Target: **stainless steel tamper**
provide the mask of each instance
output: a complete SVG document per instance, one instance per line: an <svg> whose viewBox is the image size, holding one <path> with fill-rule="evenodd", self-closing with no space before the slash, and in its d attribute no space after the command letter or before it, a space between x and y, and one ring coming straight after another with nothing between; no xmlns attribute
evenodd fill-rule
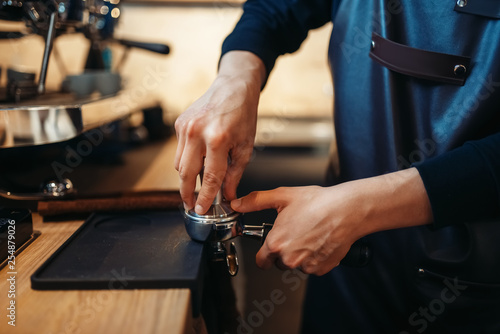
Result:
<svg viewBox="0 0 500 334"><path fill-rule="evenodd" d="M238 261L235 244L232 241L227 249L225 242L239 236L245 236L258 239L263 243L268 233L272 229L273 224L264 224L260 226L255 226L243 225L242 220L242 214L231 209L230 203L223 198L221 190L219 191L208 211L201 215L197 214L193 209L184 211L184 216L185 226L188 234L193 240L205 243L210 246L210 256L213 261L226 261L229 274L233 276L237 274L238 270Z"/></svg>

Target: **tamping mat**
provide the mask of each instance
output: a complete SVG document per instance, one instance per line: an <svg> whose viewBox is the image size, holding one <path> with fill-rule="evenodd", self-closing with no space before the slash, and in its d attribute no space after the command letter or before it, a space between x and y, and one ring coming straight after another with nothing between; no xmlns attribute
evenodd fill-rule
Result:
<svg viewBox="0 0 500 334"><path fill-rule="evenodd" d="M151 289L190 288L193 296L193 312L196 316L200 309L202 288L204 261L203 245L191 240L185 230L182 213L178 211L124 214L93 214L31 277L32 288L38 290L76 290L99 289Z"/></svg>

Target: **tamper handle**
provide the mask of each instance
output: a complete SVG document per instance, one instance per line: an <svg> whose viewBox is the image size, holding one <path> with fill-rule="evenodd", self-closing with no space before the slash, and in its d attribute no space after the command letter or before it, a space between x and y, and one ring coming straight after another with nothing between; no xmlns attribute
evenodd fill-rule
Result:
<svg viewBox="0 0 500 334"><path fill-rule="evenodd" d="M214 199L213 204L213 205L217 205L221 204L221 203L223 200L222 191L222 187L217 193Z"/></svg>

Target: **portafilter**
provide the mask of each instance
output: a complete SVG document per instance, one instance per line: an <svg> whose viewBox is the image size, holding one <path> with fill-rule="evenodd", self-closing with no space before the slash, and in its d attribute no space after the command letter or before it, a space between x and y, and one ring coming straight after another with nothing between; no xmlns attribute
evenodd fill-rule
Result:
<svg viewBox="0 0 500 334"><path fill-rule="evenodd" d="M184 211L184 218L186 230L191 239L199 242L206 243L209 247L210 258L214 261L225 261L230 275L235 276L238 271L238 261L235 244L232 241L229 245L229 250L225 245L226 242L238 236L245 236L258 239L263 243L268 233L274 225L270 224L264 224L260 226L243 225L242 220L242 214L231 209L230 202L224 199L222 195L222 191L219 191L208 211L202 215L198 214L192 209Z"/></svg>

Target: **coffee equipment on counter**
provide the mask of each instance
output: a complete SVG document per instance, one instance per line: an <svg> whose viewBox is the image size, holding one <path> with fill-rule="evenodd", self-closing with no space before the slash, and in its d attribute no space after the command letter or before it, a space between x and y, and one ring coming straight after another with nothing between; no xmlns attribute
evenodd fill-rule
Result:
<svg viewBox="0 0 500 334"><path fill-rule="evenodd" d="M0 20L6 21L23 22L27 29L20 31L0 31L0 40L19 39L31 34L42 36L45 42L40 71L37 75L18 68L7 69L7 87L0 87L0 159L3 163L0 172L0 198L38 200L67 197L75 193L75 185L70 179L43 174L38 166L32 168L26 180L18 174L19 168L13 167L6 171L7 161L12 162L25 157L34 156L27 162L46 165L64 157L67 142L77 144L80 137L104 128L111 129L110 124L125 123L132 113L143 112L145 127L147 119L155 118L155 137L161 131L166 131L161 108L153 98L142 98L130 106L120 102L129 92L122 87L119 73L111 72L107 51L110 44L122 45L125 51L116 69L120 69L131 47L166 55L170 52L169 45L125 40L113 37L114 28L120 16L119 0L9 0L0 2ZM54 41L59 35L81 33L90 41L89 49L85 50L87 57L83 74L76 76L67 76L60 91L47 90L46 86L49 57L52 53L60 68L64 68ZM100 131L98 136L111 137L111 142L120 135L115 132ZM26 159L20 159L19 164L26 168ZM43 175L34 177L31 172ZM113 152L123 150L114 147ZM104 139L95 137L98 142ZM53 168L44 168L50 172Z"/></svg>
<svg viewBox="0 0 500 334"><path fill-rule="evenodd" d="M8 265L10 270L6 271L14 271L16 256L33 241L40 235L40 232L33 230L33 223L31 213L29 210L23 209L5 209L0 206L0 269Z"/></svg>
<svg viewBox="0 0 500 334"><path fill-rule="evenodd" d="M25 1L19 0L0 1L0 20L17 21L23 21L31 32L44 37L45 43L41 69L39 75L38 83L34 83L34 77L27 80L9 80L7 92L7 96L12 100L18 101L32 98L45 93L45 88L49 58L54 45L54 39L62 34L75 33L82 33L91 41L86 63L85 69L103 69L107 67L103 51L109 43L117 43L123 45L127 50L132 47L148 50L156 53L169 54L169 47L164 44L139 42L113 38L114 27L120 15L120 11L118 6L119 0L29 0ZM27 35L22 32L9 31L0 33L0 39L18 39ZM120 67L126 57L127 52L125 52ZM59 59L58 52L54 54Z"/></svg>

